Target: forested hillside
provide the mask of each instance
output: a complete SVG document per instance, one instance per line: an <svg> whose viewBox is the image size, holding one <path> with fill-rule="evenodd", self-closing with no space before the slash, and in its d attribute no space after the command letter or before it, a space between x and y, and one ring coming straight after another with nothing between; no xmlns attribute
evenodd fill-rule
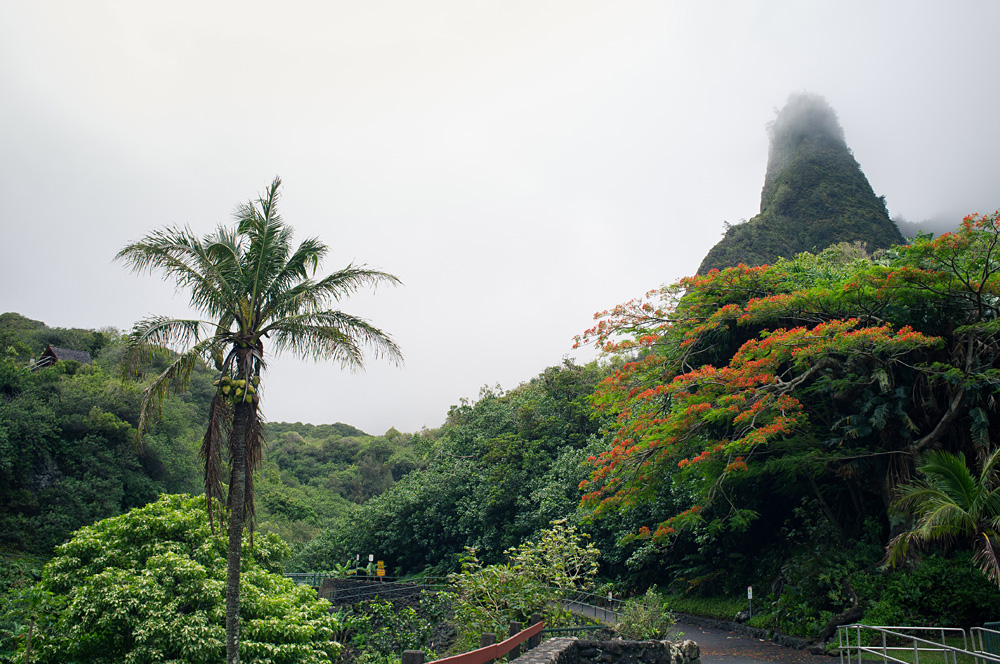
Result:
<svg viewBox="0 0 1000 664"><path fill-rule="evenodd" d="M770 148L759 214L746 222L727 226L725 237L711 249L701 264L699 274L743 263L750 266L770 264L779 258L791 258L803 251L817 252L839 242L863 242L869 252L903 243L903 236L889 217L884 199L877 197L846 143L843 131L833 110L823 98L813 95L801 94L792 96L770 127Z"/></svg>
<svg viewBox="0 0 1000 664"><path fill-rule="evenodd" d="M550 519L567 518L590 533L601 552L601 572L626 593L656 585L684 597L740 597L748 584L763 589L753 623L815 638L840 615L887 624L973 624L1000 608L1000 591L979 568L995 553L995 525L985 525L987 549L970 528L907 532L920 517L921 503L896 500L905 487L946 482L928 463L932 449L946 452L981 490L999 492L992 432L1000 423L996 400L999 273L990 251L1000 240L996 216L967 219L959 232L870 255L860 243L838 245L757 268L739 267L685 279L598 315L598 323L579 340L597 343L608 356L604 365L554 367L510 392L484 389L478 401L455 406L430 451L430 464L355 510L349 520L301 548L290 564L295 570L334 568L372 552L397 573L452 571L466 545L485 561L499 561L504 550L536 532ZM1000 514L956 503L956 523L993 523ZM883 567L889 540L913 545L893 566ZM934 598L924 593L928 583L935 583Z"/></svg>
<svg viewBox="0 0 1000 664"><path fill-rule="evenodd" d="M637 592L655 584L679 597L733 598L752 585L762 589L753 624L814 637L838 614L854 609L873 622L972 624L1000 607L1000 594L973 561L975 539L967 531L950 532L945 547L913 540L912 556L895 569L881 567L890 538L907 532L920 510L895 503L899 490L915 480L938 481L925 463L931 450L951 451L984 490L999 486L985 461L996 448L990 431L998 426L996 364L999 276L990 252L1000 237L996 216L968 219L958 234L920 240L873 257L859 245L843 244L759 268L738 267L682 280L606 312L579 341L598 343L607 357L582 367L567 360L509 391L484 387L478 399L453 405L440 429L372 437L348 425L271 424L258 488L258 527L294 544L286 571L336 569L369 552L386 561L390 573L453 572L467 546L491 564L559 518L584 528L601 552L601 574L621 592ZM53 329L8 313L3 321L2 455L4 551L48 554L72 529L150 502L161 492L200 491L201 468L197 453L214 375L199 368L188 391L169 398L143 449L133 448L139 391L167 355L145 368L139 382L122 382L115 370L121 350L116 333ZM89 350L93 365L65 362L30 372L25 366L49 342Z"/></svg>
<svg viewBox="0 0 1000 664"><path fill-rule="evenodd" d="M415 434L403 434L391 428L384 436L371 436L347 424L318 425L295 423L272 423L267 425L267 449L257 487L260 513L259 526L262 530L278 534L291 543L307 541L346 518L356 506L388 490L399 480L413 471L425 467L437 432L427 431Z"/></svg>
<svg viewBox="0 0 1000 664"><path fill-rule="evenodd" d="M731 229L705 259L702 272L597 314L595 325L577 339L598 346L602 359L581 366L567 359L510 390L485 386L477 398L452 406L437 429L372 436L347 424L265 423L263 457L232 477L252 480L267 572L284 571L341 571L372 553L394 574L446 573L515 569L509 550L535 551L563 537L584 538L606 588L633 595L657 586L675 607L721 606L730 618L750 585L759 588L752 625L826 639L839 622L970 625L1000 613L1000 409L996 397L1000 384L1000 214L967 217L954 232L901 244L901 236L850 154L832 109L817 97L793 97L775 122L760 215ZM136 507L171 530L170 541L141 533L166 553L128 561L128 570L181 564L171 542L198 534L201 564L221 578L223 543L199 515L205 498L161 498L162 494L204 493L206 428L218 443L224 426L208 427L212 408L267 407L260 369L236 372L206 346L180 355L162 348L146 320L144 356L117 331L52 328L14 313L0 314L0 553L6 562L0 574L0 592L19 599L18 609L0 613L0 631L27 640L26 620L44 592L53 615L63 610L61 569L101 567L69 554L102 549L87 538L106 536L128 549ZM142 394L165 394L138 446ZM220 323L216 342L261 358L263 343L234 340ZM253 573L279 596L296 594L280 580ZM40 585L31 586L55 546L60 553ZM59 362L39 361L50 346ZM228 546L241 547L239 523ZM325 329L315 340L340 339ZM226 461L218 445L209 458ZM236 459L245 445L228 448Z"/></svg>
<svg viewBox="0 0 1000 664"><path fill-rule="evenodd" d="M140 380L122 380L119 365L123 350L119 332L55 328L10 312L0 315L0 429L0 548L9 553L25 553L45 557L76 528L154 501L160 493L203 492L203 468L199 454L215 377L205 366L197 367L185 392L166 397L156 423L137 448L135 437L141 392L151 376L163 370L172 357L166 351L144 367ZM429 439L393 431L377 438L345 424L322 425L274 423L267 426L268 449L259 479L259 528L294 542L309 540L355 505L383 491L408 472L425 465ZM50 367L29 368L49 345L91 354L92 364L61 360Z"/></svg>
<svg viewBox="0 0 1000 664"><path fill-rule="evenodd" d="M406 475L385 492L353 511L349 521L306 546L293 560L293 569L323 569L355 559L358 554L376 553L393 571L409 573L431 568L442 574L456 569L465 546L476 548L485 562L496 562L507 548L516 546L552 521L574 513L579 502L578 484L587 476L584 460L602 448L601 419L593 419L588 400L604 373L594 363L582 367L566 361L507 393L498 388L484 388L475 403L465 401L452 407L435 440L415 435L419 448L432 459L426 469Z"/></svg>
<svg viewBox="0 0 1000 664"><path fill-rule="evenodd" d="M138 415L140 384L119 380L117 366L121 351L115 332L52 328L12 313L0 315L0 348L4 349L0 372L0 547L46 556L76 528L155 500L160 492L196 491L199 487L198 450L209 396L213 389L207 372L197 372L187 393L170 398L164 405L163 418L140 451L135 449L134 428ZM64 361L32 371L27 364L49 345L90 352L94 359L92 364ZM162 366L165 356L149 367L150 372Z"/></svg>

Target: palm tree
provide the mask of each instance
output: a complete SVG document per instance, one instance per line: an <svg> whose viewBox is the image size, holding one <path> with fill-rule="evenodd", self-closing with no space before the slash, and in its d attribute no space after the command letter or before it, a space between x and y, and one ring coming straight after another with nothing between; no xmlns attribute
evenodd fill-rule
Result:
<svg viewBox="0 0 1000 664"><path fill-rule="evenodd" d="M893 538L887 545L886 565L896 566L905 559L911 544L919 545L962 539L971 540L975 553L974 559L983 573L992 581L1000 586L1000 480L1000 447L986 457L978 476L974 476L967 465L963 454L953 454L938 450L927 455L924 465L919 468L925 477L901 488L892 510L898 513L908 513L917 517L913 528Z"/></svg>
<svg viewBox="0 0 1000 664"><path fill-rule="evenodd" d="M401 283L395 276L352 264L322 279L313 278L328 248L316 238L307 239L292 251L292 229L283 223L276 209L280 179L276 178L260 200L237 206L235 228L220 227L200 240L187 228L158 229L122 249L116 257L136 272L159 272L191 292L191 305L209 320L151 317L138 322L126 339L127 349L122 371L135 377L142 362L165 346L179 353L143 392L137 436L141 436L156 414L159 403L170 390L185 386L195 366L202 361L211 362L219 373L218 389L210 405L209 420L201 451L205 466L205 486L212 520L212 501L221 506L224 440L230 467L227 508L229 541L226 589L227 663L239 662L239 583L243 526L248 526L252 536L254 513L253 475L261 462L263 433L260 409L260 381L268 353L290 352L298 357L339 361L343 367L363 368L366 350L399 363L402 354L393 339L364 320L329 307L362 287Z"/></svg>

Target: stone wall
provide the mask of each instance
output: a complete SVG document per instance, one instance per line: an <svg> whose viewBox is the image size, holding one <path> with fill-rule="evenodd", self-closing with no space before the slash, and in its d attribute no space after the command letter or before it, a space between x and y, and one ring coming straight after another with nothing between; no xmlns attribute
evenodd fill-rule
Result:
<svg viewBox="0 0 1000 664"><path fill-rule="evenodd" d="M552 638L514 660L513 664L700 664L700 650L698 644L690 640L677 642L663 641L630 641L618 640L602 641L580 640L573 638Z"/></svg>

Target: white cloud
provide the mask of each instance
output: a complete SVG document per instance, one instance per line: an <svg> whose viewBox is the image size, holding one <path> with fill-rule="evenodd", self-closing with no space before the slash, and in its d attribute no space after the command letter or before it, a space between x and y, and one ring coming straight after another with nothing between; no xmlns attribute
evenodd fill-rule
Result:
<svg viewBox="0 0 1000 664"><path fill-rule="evenodd" d="M332 247L328 270L355 260L397 273L407 286L357 298L346 305L397 336L408 358L404 369L374 365L362 376L284 359L275 363L265 397L270 419L347 422L373 432L440 425L450 405L497 381L509 388L569 354L572 336L589 325L592 313L693 271L722 232L722 223L756 214L767 156L765 124L790 93L806 90L824 95L837 111L849 143L877 193L886 195L891 211L911 219L996 209L997 83L992 42L1000 6L985 2L909 4L905 14L889 3L735 2L525 2L207 3L55 2L7 3L0 31L0 185L4 203L0 274L6 286L0 307L60 326L125 326L148 313L180 313L186 300L157 279L131 276L110 260L120 247L156 227L179 222L207 232L279 174L285 179L283 213L301 237L317 234Z"/></svg>

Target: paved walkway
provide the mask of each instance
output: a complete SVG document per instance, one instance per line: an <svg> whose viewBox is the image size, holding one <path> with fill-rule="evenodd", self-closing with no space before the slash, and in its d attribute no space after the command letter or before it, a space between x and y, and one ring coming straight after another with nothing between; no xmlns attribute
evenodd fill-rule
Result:
<svg viewBox="0 0 1000 664"><path fill-rule="evenodd" d="M825 655L813 655L805 650L798 650L779 645L769 640L759 639L722 629L700 626L684 622L683 617L678 617L675 630L683 633L683 638L694 640L699 644L702 664L754 664L758 662L768 662L776 664L838 664L839 659ZM618 616L612 611L573 602L566 602L565 607L574 613L599 619L605 622L614 623Z"/></svg>
<svg viewBox="0 0 1000 664"><path fill-rule="evenodd" d="M683 638L695 640L700 646L702 664L752 664L758 662L770 662L780 664L836 664L839 660L832 657L821 655L813 655L804 650L797 650L778 645L770 641L757 639L721 629L708 628L685 623L680 618L674 628L684 634Z"/></svg>

